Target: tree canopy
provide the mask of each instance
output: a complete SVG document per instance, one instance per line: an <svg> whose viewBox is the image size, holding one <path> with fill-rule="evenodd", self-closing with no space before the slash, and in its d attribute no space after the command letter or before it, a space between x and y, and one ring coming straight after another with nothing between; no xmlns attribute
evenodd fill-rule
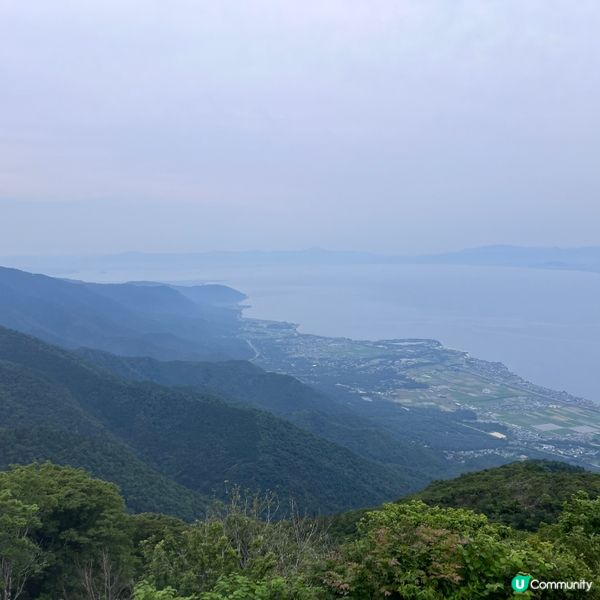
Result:
<svg viewBox="0 0 600 600"><path fill-rule="evenodd" d="M330 535L324 520L300 516L294 504L283 511L278 498L272 493L258 494L231 487L227 500L213 503L204 518L191 523L160 514L129 514L115 485L90 477L83 470L46 463L14 467L0 474L0 582L4 600L322 600L348 598L357 600L511 598L511 578L520 573L548 581L594 581L587 598L600 598L600 500L581 490L569 497L554 522L531 532L490 520L486 515L464 508L432 506L417 498L400 503L390 503L361 515L355 534L340 542ZM574 598L577 592L557 590L553 598ZM539 597L532 589L524 597Z"/></svg>

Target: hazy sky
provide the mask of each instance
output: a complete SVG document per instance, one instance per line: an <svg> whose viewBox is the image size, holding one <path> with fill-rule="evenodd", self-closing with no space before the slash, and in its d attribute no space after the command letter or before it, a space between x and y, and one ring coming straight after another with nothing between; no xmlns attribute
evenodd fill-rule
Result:
<svg viewBox="0 0 600 600"><path fill-rule="evenodd" d="M0 0L0 254L39 253L325 247L409 253L441 250L492 243L556 245L600 244L600 2L596 0L179 0Z"/></svg>

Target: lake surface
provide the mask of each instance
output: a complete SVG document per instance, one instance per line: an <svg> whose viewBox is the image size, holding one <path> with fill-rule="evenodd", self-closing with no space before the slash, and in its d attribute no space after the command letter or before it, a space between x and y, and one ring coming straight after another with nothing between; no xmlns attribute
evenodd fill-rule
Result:
<svg viewBox="0 0 600 600"><path fill-rule="evenodd" d="M216 277L248 294L250 307L244 313L250 317L290 321L299 324L301 332L366 339L405 337L421 337L439 339L445 345L467 351L479 358L502 362L522 376L536 383L582 396L600 402L600 275L591 273L526 269L428 265L368 266L335 266L235 269Z"/></svg>
<svg viewBox="0 0 600 600"><path fill-rule="evenodd" d="M408 337L434 338L451 347L467 351L479 358L502 362L517 373L533 382L600 402L600 274L570 271L523 269L519 268L430 265L266 266L204 266L194 269L163 266L145 271L83 271L63 275L98 281L143 279L196 282L211 281L226 283L248 294L250 307L244 313L250 317L288 321L300 324L300 332L365 339Z"/></svg>

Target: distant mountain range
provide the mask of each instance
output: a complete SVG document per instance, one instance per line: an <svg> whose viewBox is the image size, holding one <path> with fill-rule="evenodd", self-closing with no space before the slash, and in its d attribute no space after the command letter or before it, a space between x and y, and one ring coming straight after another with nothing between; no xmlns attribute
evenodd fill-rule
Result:
<svg viewBox="0 0 600 600"><path fill-rule="evenodd" d="M413 259L407 258L399 259L403 262L412 262L424 264L447 264L515 267L572 270L600 272L600 246L572 248L542 247L522 247L498 245L463 250L455 252L417 257Z"/></svg>
<svg viewBox="0 0 600 600"><path fill-rule="evenodd" d="M506 461L509 454L487 452L505 443L470 425L472 416L425 409L403 410L389 402L369 403L313 388L288 375L270 373L249 362L257 350L244 338L240 304L246 298L242 293L222 285L179 286L147 282L96 284L32 274L10 268L0 268L0 470L11 464L47 460L81 467L120 486L131 511L162 511L189 519L201 513L211 497L223 497L228 485L278 492L283 501L293 497L304 511L325 513L375 504L418 490L432 480L469 469ZM445 452L450 448L468 450L472 457L452 464ZM271 353L283 352L275 340ZM294 353L292 361L304 360Z"/></svg>
<svg viewBox="0 0 600 600"><path fill-rule="evenodd" d="M0 267L0 324L38 337L48 342L69 348L90 347L125 355L140 355L167 359L216 360L228 358L249 358L252 354L250 348L237 337L240 309L237 303L244 298L243 294L224 286L204 286L180 288L148 283L138 283L105 285L58 279Z"/></svg>
<svg viewBox="0 0 600 600"><path fill-rule="evenodd" d="M240 319L238 304L245 296L230 288L215 285L182 287L143 282L113 285L91 284L0 268L0 467L40 460L85 467L94 475L118 483L133 511L156 510L190 518L202 511L209 497L225 494L225 481L254 489L278 490L282 498L294 497L304 511L326 512L380 502L423 486L427 481L444 473L444 455L389 434L335 400L289 376L268 373L243 359L253 354L247 343L237 336Z"/></svg>
<svg viewBox="0 0 600 600"><path fill-rule="evenodd" d="M399 264L451 264L572 270L600 272L600 246L564 248L554 247L525 247L505 245L494 245L461 250L454 252L410 256L351 251L331 251L318 248L295 251L249 251L182 253L153 253L131 252L111 255L38 257L34 256L17 256L0 258L1 263L23 269L42 271L56 275L76 273L80 271L105 270L117 274L121 271L173 268L175 273L179 270L205 266L240 267L278 265L283 266L308 265Z"/></svg>

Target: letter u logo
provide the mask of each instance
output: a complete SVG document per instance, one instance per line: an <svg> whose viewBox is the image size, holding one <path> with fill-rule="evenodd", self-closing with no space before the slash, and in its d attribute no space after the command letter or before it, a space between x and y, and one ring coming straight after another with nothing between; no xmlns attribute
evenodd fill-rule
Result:
<svg viewBox="0 0 600 600"><path fill-rule="evenodd" d="M531 576L523 575L516 575L512 580L511 584L513 590L517 593L523 593L528 589Z"/></svg>

